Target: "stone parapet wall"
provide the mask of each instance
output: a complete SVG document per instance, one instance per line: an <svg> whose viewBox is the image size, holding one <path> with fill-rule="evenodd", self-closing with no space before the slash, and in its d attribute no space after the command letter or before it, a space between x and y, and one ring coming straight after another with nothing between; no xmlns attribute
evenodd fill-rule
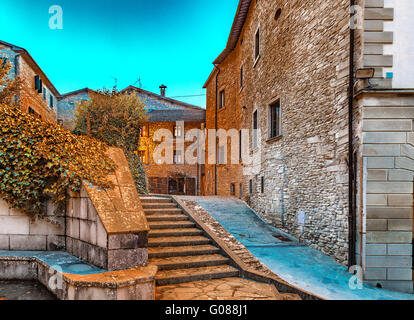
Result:
<svg viewBox="0 0 414 320"><path fill-rule="evenodd" d="M368 92L360 96L359 104L361 105L363 118L362 123L362 155L363 159L361 188L362 196L359 217L362 264L365 269L365 279L374 286L378 284L385 288L413 293L412 264L413 216L414 149L414 94L399 94L393 91L386 94Z"/></svg>
<svg viewBox="0 0 414 320"><path fill-rule="evenodd" d="M39 219L34 221L22 211L15 209L11 209L5 201L0 199L0 250L20 250L24 251L31 250L61 250L65 249L65 222L64 213L54 214L55 207L50 203L47 204L47 217L44 219Z"/></svg>

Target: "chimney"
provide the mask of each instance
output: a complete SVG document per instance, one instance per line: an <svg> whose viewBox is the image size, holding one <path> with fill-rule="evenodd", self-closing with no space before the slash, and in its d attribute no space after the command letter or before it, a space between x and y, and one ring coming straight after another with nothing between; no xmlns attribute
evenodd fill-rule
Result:
<svg viewBox="0 0 414 320"><path fill-rule="evenodd" d="M161 96L165 97L166 93L166 90L167 86L163 85L162 85L158 88L160 88Z"/></svg>

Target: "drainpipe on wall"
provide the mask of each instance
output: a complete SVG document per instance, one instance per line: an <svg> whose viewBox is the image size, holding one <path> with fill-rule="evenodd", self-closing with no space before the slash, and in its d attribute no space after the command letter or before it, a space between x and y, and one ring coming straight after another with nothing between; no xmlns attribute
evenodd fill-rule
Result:
<svg viewBox="0 0 414 320"><path fill-rule="evenodd" d="M348 156L349 178L349 213L348 218L349 238L348 268L356 264L356 225L355 202L355 192L354 183L355 179L354 168L355 167L354 158L353 131L353 110L354 102L353 104L354 94L354 49L355 33L354 28L352 28L350 23L350 46L349 69L349 78L348 117L349 139L349 152ZM355 0L350 0L350 22L353 21L355 12L354 13Z"/></svg>
<svg viewBox="0 0 414 320"><path fill-rule="evenodd" d="M216 98L215 107L215 128L217 134L218 126L218 93L219 95L218 88L218 78L221 70L220 69L217 64L215 66L218 71L217 75L216 76L216 93L215 100ZM215 139L215 155L216 153L214 169L215 175L215 194L217 197L218 193L218 184L217 177L218 179L217 168L218 146L217 135Z"/></svg>

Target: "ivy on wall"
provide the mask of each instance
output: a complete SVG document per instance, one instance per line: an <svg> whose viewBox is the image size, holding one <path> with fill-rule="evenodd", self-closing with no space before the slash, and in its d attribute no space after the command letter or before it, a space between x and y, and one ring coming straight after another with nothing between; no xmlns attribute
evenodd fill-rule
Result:
<svg viewBox="0 0 414 320"><path fill-rule="evenodd" d="M45 204L51 198L59 210L65 207L67 191L79 192L83 180L103 189L113 187L107 178L108 174L114 171L115 165L106 154L107 145L90 137L74 135L56 124L42 121L29 114L27 114L12 106L0 104L0 195L12 208L21 209L34 218L45 216L46 212Z"/></svg>

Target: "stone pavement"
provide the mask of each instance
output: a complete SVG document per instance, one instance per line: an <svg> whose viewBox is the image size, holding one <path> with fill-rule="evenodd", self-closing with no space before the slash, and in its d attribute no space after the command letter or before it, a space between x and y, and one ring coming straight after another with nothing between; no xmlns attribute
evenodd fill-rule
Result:
<svg viewBox="0 0 414 320"><path fill-rule="evenodd" d="M52 294L42 285L36 281L0 281L0 300L56 300L53 294Z"/></svg>
<svg viewBox="0 0 414 320"><path fill-rule="evenodd" d="M292 294L281 294L276 290L274 286L239 278L226 278L224 279L220 279L186 283L157 287L156 298L158 300L300 300L299 296Z"/></svg>

